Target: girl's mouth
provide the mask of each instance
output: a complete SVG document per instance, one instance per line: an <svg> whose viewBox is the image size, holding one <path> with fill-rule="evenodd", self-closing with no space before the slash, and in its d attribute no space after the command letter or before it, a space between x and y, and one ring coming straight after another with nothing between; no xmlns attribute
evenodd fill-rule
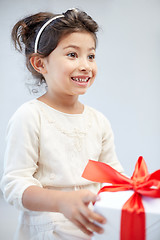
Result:
<svg viewBox="0 0 160 240"><path fill-rule="evenodd" d="M89 81L90 79L90 77L71 77L71 78L73 81L85 83Z"/></svg>

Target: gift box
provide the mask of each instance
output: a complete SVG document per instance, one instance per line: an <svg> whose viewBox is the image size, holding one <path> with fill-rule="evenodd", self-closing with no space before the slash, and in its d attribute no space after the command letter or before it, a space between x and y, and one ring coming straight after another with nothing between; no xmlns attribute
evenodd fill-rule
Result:
<svg viewBox="0 0 160 240"><path fill-rule="evenodd" d="M105 229L103 234L96 234L95 232L93 239L98 240L160 240L160 169L151 174L149 174L144 158L140 156L136 164L135 169L131 178L129 178L121 174L106 164L90 160L85 169L82 176L87 179L93 181L103 183L110 183L105 186L101 188L98 194L100 195L100 200L94 204L94 211L101 214L107 219L107 223L101 226Z"/></svg>
<svg viewBox="0 0 160 240"><path fill-rule="evenodd" d="M98 195L100 195L100 201L97 201L94 206L94 211L102 215L107 219L107 223L104 225L102 225L104 232L103 234L94 234L93 240L119 240L120 238L120 234L121 210L125 202L132 196L133 192L134 191L128 190L130 191L118 192L102 192ZM160 199L158 198L142 197L142 201L144 206L146 218L145 233L146 231L146 240L160 240ZM135 234L139 234L137 231Z"/></svg>

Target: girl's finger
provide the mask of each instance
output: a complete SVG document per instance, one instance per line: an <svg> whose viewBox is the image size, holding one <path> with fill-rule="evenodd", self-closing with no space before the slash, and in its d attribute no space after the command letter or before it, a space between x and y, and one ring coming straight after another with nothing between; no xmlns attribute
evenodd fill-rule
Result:
<svg viewBox="0 0 160 240"><path fill-rule="evenodd" d="M86 204L90 204L88 203L93 202L97 201L98 197L96 194L90 192L89 191L87 195L86 193L83 199L83 202Z"/></svg>
<svg viewBox="0 0 160 240"><path fill-rule="evenodd" d="M101 224L105 224L106 222L106 220L103 216L92 211L87 207L83 206L85 207L81 207L80 210L81 213L86 219L90 219L91 221L95 221Z"/></svg>
<svg viewBox="0 0 160 240"><path fill-rule="evenodd" d="M103 233L103 228L94 223L93 220L90 219L85 217L84 215L80 214L79 214L77 218L78 222L80 222L83 226L84 227L88 230L91 230L92 232Z"/></svg>
<svg viewBox="0 0 160 240"><path fill-rule="evenodd" d="M90 236L93 236L93 232L91 230L87 229L85 225L84 225L80 222L77 220L75 220L74 223L81 231Z"/></svg>

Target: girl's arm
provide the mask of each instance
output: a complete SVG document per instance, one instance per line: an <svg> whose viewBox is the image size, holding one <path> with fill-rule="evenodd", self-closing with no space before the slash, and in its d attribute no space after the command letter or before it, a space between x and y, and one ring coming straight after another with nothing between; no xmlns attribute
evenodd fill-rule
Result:
<svg viewBox="0 0 160 240"><path fill-rule="evenodd" d="M54 190L46 189L36 186L29 186L24 192L22 198L22 202L24 207L30 210L35 211L39 211L58 212L62 213L67 218L71 221L79 228L85 233L91 236L94 231L98 233L102 233L103 229L95 224L93 221L95 221L101 224L106 222L105 218L98 214L92 211L88 207L89 203L97 200L97 196L91 192L87 190L83 190L67 192Z"/></svg>

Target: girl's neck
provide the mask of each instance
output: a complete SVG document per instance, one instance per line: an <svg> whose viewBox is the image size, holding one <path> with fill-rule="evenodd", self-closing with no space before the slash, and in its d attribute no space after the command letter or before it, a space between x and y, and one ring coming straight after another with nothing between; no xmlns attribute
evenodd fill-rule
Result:
<svg viewBox="0 0 160 240"><path fill-rule="evenodd" d="M84 108L83 104L78 101L78 96L72 96L60 97L56 98L55 96L51 96L47 93L45 93L45 94L38 98L38 100L43 102L53 108L59 111L70 114L79 114L83 113L84 109Z"/></svg>

